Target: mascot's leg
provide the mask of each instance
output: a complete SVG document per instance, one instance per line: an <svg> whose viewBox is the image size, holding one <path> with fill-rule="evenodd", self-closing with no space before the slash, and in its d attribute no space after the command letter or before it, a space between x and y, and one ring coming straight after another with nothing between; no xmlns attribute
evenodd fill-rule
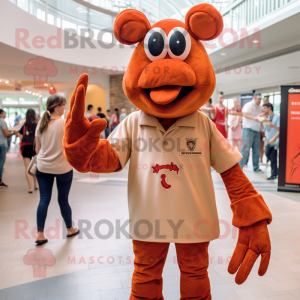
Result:
<svg viewBox="0 0 300 300"><path fill-rule="evenodd" d="M132 290L130 300L136 300L140 299L147 300L163 300L162 289L163 283L162 274L169 247L169 243L162 243L146 242L133 240L133 248L135 256L134 263L134 272L132 278Z"/></svg>
<svg viewBox="0 0 300 300"><path fill-rule="evenodd" d="M211 300L210 283L207 270L209 263L208 248L209 242L204 243L198 243L182 244L176 243L177 260L181 273L180 286L181 296L180 300L186 300L190 299L197 300Z"/></svg>

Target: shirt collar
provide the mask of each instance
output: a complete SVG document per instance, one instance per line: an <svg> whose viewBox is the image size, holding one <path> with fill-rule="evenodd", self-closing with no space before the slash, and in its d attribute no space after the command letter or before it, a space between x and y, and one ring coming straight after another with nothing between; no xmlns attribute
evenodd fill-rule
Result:
<svg viewBox="0 0 300 300"><path fill-rule="evenodd" d="M197 112L198 114L197 110L196 112L180 118L175 122L175 126L178 127L194 127L196 126ZM161 127L161 125L156 117L153 116L145 113L146 112L141 111L140 116L139 125L142 125L154 127Z"/></svg>

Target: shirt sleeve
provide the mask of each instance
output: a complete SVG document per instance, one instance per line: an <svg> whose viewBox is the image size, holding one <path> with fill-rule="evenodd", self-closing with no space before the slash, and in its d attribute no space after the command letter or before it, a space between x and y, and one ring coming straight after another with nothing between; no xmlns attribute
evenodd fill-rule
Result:
<svg viewBox="0 0 300 300"><path fill-rule="evenodd" d="M210 135L210 165L219 173L225 172L236 164L241 160L242 156L223 136L218 130L215 125L211 120L207 120L209 121Z"/></svg>
<svg viewBox="0 0 300 300"><path fill-rule="evenodd" d="M278 127L280 127L280 116L277 115L275 125Z"/></svg>
<svg viewBox="0 0 300 300"><path fill-rule="evenodd" d="M23 127L26 125L23 125L19 131L20 134L23 135L24 135L23 131Z"/></svg>
<svg viewBox="0 0 300 300"><path fill-rule="evenodd" d="M242 112L249 114L251 114L251 110L252 112L250 102L249 102L247 103L246 103L242 109Z"/></svg>
<svg viewBox="0 0 300 300"><path fill-rule="evenodd" d="M0 128L3 130L7 129L7 125L5 121L2 119L0 119Z"/></svg>
<svg viewBox="0 0 300 300"><path fill-rule="evenodd" d="M108 140L110 143L112 147L118 156L120 163L121 167L124 168L124 167L127 163L130 157L131 151L131 143L132 145L131 135L129 135L129 132L131 132L130 123L131 118L127 118L117 126L113 132L109 135Z"/></svg>

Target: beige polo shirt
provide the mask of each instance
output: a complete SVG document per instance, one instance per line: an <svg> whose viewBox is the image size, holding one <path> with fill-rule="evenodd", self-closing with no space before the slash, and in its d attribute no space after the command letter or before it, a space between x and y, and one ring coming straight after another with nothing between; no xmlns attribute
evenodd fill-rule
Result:
<svg viewBox="0 0 300 300"><path fill-rule="evenodd" d="M158 242L191 243L210 241L217 238L220 232L213 184L211 174L211 166L219 173L224 172L239 162L242 157L226 140L219 132L212 121L203 113L198 111L178 119L166 132L157 118L140 111L130 114L112 133L108 139L118 156L122 167L124 167L130 158L128 183L129 231L131 237L135 240Z"/></svg>

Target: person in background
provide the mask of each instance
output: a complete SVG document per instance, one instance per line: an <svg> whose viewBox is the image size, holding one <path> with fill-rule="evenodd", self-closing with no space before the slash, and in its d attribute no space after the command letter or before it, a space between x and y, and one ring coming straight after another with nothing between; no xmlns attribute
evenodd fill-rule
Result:
<svg viewBox="0 0 300 300"><path fill-rule="evenodd" d="M89 119L90 122L94 121L94 120L102 118L104 116L105 119L105 115L103 113L99 113L101 112L101 107L98 107L98 112L99 112L96 116L96 114L92 114L90 118ZM105 133L103 130L100 134L100 138L103 139L105 139ZM100 108L100 111L99 110Z"/></svg>
<svg viewBox="0 0 300 300"><path fill-rule="evenodd" d="M132 113L136 111L136 109L132 107L130 113Z"/></svg>
<svg viewBox="0 0 300 300"><path fill-rule="evenodd" d="M109 125L111 132L117 127L120 122L119 112L118 108L115 108L115 111L113 115L111 116L110 125Z"/></svg>
<svg viewBox="0 0 300 300"><path fill-rule="evenodd" d="M78 234L80 231L72 226L72 211L68 199L73 177L73 169L67 161L63 153L62 144L64 133L64 129L65 121L62 117L66 108L66 100L64 97L57 95L52 95L47 100L46 106L47 110L38 124L35 132L36 140L37 166L37 172L36 174L39 186L40 194L40 200L37 211L37 227L38 233L36 242L38 246L48 242L44 235L45 219L46 221L48 207L51 200L52 190L55 177L58 193L58 201L63 219L67 228L67 238Z"/></svg>
<svg viewBox="0 0 300 300"><path fill-rule="evenodd" d="M242 135L242 146L241 153L243 157L239 163L240 167L243 168L247 161L250 149L252 147L252 152L253 168L254 172L263 173L263 172L259 167L260 148L261 134L260 134L262 127L261 123L258 120L258 116L263 113L263 109L261 105L260 105L262 97L260 93L253 93L253 100L245 104L242 110L243 115L242 126L243 124Z"/></svg>
<svg viewBox="0 0 300 300"><path fill-rule="evenodd" d="M202 112L206 114L211 120L214 120L216 116L214 108L212 104L212 100L211 98L204 104L205 105L200 108Z"/></svg>
<svg viewBox="0 0 300 300"><path fill-rule="evenodd" d="M270 103L266 103L262 105L265 113L266 113L268 122L266 124L264 121L263 125L265 133L265 153L267 157L270 161L271 163L271 167L272 171L271 176L266 180L273 180L277 178L277 150L274 146L276 139L279 135L280 123L280 116L274 113L273 111L274 109L272 104Z"/></svg>
<svg viewBox="0 0 300 300"><path fill-rule="evenodd" d="M227 139L228 131L228 124L227 126L228 120L228 111L227 107L223 105L224 97L224 96L223 92L219 92L218 99L218 104L214 106L215 114L215 119L213 120L217 128L222 135Z"/></svg>
<svg viewBox="0 0 300 300"><path fill-rule="evenodd" d="M260 150L260 159L259 164L264 164L263 162L263 158L265 151L265 146L264 148L265 143L264 140L265 136L265 132L263 131L261 131L261 135ZM268 103L269 103L269 96L264 96L263 100L263 104Z"/></svg>
<svg viewBox="0 0 300 300"><path fill-rule="evenodd" d="M21 142L20 144L25 168L25 174L29 188L28 193L32 193L33 191L33 187L32 182L34 182L34 187L36 191L38 189L38 185L36 177L33 177L28 174L27 170L30 163L31 158L35 155L34 152L33 145L34 147L35 132L37 124L36 114L34 110L29 108L26 114L26 121L18 132L16 132L16 135L20 138Z"/></svg>
<svg viewBox="0 0 300 300"><path fill-rule="evenodd" d="M110 132L109 123L110 125L111 117L111 111L108 109L106 112L106 116L107 126L105 130L105 134L106 138L109 136Z"/></svg>
<svg viewBox="0 0 300 300"><path fill-rule="evenodd" d="M229 120L229 125L228 134L229 140L230 140L233 147L237 148L239 152L241 152L242 136L242 125L241 127L242 115L232 114L233 112L237 113L241 113L242 109L240 105L240 102L238 98L234 98L233 101L234 106L229 110L229 115L230 113Z"/></svg>
<svg viewBox="0 0 300 300"><path fill-rule="evenodd" d="M123 108L121 109L120 122L121 122L127 117L127 113L125 108Z"/></svg>
<svg viewBox="0 0 300 300"><path fill-rule="evenodd" d="M6 157L6 153L8 148L8 144L7 139L11 137L11 136L15 134L15 132L9 132L7 128L7 125L4 119L6 118L6 113L4 110L0 109L0 188L4 188L8 187L2 180L3 169Z"/></svg>
<svg viewBox="0 0 300 300"><path fill-rule="evenodd" d="M18 114L18 112L15 112L14 125L15 128L18 124L19 126L21 115ZM13 143L16 143L17 139L17 137L19 136L15 135L15 139Z"/></svg>
<svg viewBox="0 0 300 300"><path fill-rule="evenodd" d="M263 104L267 103L271 103L269 101L269 96L264 96L263 100Z"/></svg>
<svg viewBox="0 0 300 300"><path fill-rule="evenodd" d="M19 123L19 121L21 117L21 115L18 115L18 112L15 112L14 125L15 128Z"/></svg>
<svg viewBox="0 0 300 300"><path fill-rule="evenodd" d="M87 107L87 109L85 113L85 117L90 121L90 118L95 115L93 111L94 109L93 105L89 104Z"/></svg>
<svg viewBox="0 0 300 300"><path fill-rule="evenodd" d="M102 108L100 107L97 108L98 112L97 115L98 117L103 118L105 119L106 117L104 113L102 113Z"/></svg>

